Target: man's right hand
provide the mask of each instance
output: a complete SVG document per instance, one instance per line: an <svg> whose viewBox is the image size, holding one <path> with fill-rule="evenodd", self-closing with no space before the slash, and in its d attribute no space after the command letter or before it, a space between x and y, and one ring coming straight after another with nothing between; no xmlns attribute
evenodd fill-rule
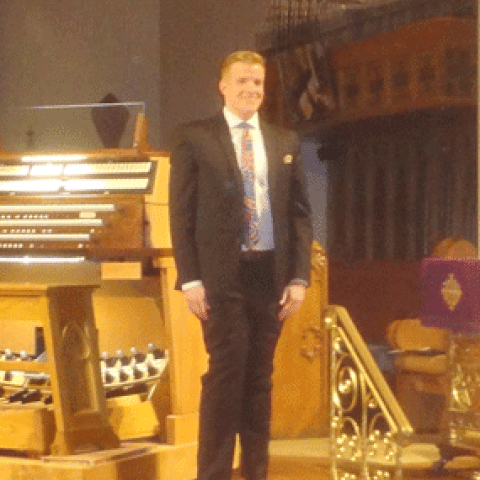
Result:
<svg viewBox="0 0 480 480"><path fill-rule="evenodd" d="M202 286L196 286L183 291L184 297L186 301L188 309L198 318L203 321L206 321L208 318L208 314L210 307L207 301L205 288Z"/></svg>

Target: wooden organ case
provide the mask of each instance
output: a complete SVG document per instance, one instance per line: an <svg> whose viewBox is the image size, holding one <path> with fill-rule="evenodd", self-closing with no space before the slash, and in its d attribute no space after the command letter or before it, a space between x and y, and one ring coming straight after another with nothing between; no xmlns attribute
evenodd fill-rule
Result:
<svg viewBox="0 0 480 480"><path fill-rule="evenodd" d="M197 417L201 373L207 368L199 324L187 311L180 293L174 291L175 270L170 247L167 205L168 154L151 150L147 143L145 117L139 114L136 121L133 147L61 152L49 154L0 152L0 329L0 453L0 471L8 472L7 478L49 478L120 478L142 478L183 480L195 477Z"/></svg>

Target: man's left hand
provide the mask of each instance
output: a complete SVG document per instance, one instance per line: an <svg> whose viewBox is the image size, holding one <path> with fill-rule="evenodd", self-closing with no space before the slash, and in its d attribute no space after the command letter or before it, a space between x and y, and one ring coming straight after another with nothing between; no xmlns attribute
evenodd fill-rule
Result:
<svg viewBox="0 0 480 480"><path fill-rule="evenodd" d="M279 321L283 322L298 311L305 297L306 286L295 284L291 284L284 289L282 297L280 301L281 308L278 317Z"/></svg>

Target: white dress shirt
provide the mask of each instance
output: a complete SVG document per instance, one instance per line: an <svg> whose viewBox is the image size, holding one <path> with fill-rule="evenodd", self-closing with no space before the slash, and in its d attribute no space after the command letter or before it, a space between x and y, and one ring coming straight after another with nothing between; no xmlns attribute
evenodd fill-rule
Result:
<svg viewBox="0 0 480 480"><path fill-rule="evenodd" d="M246 123L250 126L249 131L252 141L254 161L254 171L255 179L254 188L256 200L258 223L259 243L255 245L255 250L265 251L274 249L273 228L273 224L269 194L268 189L268 169L267 158L262 134L260 129L259 122L258 113L256 113L246 122L235 115L224 106L223 113L229 128L239 167L241 166L241 138L243 130L237 126ZM242 249L246 250L246 246L242 244Z"/></svg>

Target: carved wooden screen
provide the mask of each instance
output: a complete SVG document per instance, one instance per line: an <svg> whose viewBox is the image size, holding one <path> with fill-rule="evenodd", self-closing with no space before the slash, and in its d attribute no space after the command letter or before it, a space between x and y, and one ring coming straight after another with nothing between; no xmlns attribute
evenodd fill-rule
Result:
<svg viewBox="0 0 480 480"><path fill-rule="evenodd" d="M460 237L476 243L477 213L476 116L473 108L445 108L427 112L420 112L388 117L380 117L337 128L328 135L328 148L320 148L320 158L329 157L328 251L332 257L348 261L390 259L408 259L421 258L431 253L432 246L447 237Z"/></svg>

